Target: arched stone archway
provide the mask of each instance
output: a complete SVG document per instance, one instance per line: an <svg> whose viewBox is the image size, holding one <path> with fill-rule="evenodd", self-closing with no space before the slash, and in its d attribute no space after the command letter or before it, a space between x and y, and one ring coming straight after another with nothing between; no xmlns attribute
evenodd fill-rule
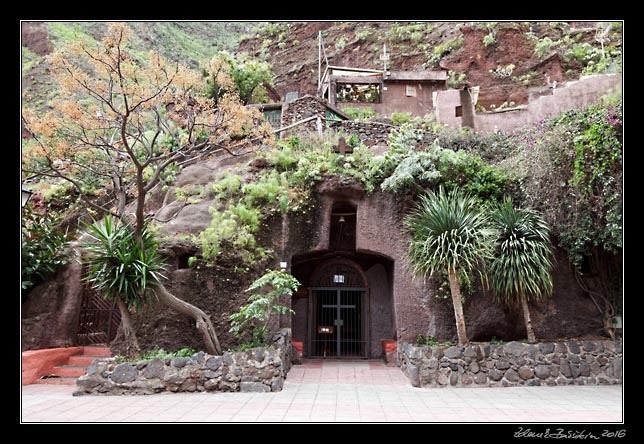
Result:
<svg viewBox="0 0 644 444"><path fill-rule="evenodd" d="M348 259L338 258L323 262L314 270L309 283L308 330L308 349L310 357L365 358L369 357L369 304L368 281L359 265Z"/></svg>

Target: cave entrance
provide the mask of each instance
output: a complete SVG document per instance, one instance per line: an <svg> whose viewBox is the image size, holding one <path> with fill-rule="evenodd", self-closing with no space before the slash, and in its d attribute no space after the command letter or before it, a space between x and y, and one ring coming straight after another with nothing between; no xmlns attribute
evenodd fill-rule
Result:
<svg viewBox="0 0 644 444"><path fill-rule="evenodd" d="M309 331L308 338L309 357L367 358L369 345L368 298L367 280L358 265L346 259L337 259L324 262L317 267L312 276L309 289L308 320Z"/></svg>
<svg viewBox="0 0 644 444"><path fill-rule="evenodd" d="M395 327L392 292L393 276L393 261L388 257L372 253L322 250L296 255L292 258L292 273L303 285L292 297L291 306L295 313L291 317L293 340L302 343L304 357L309 358L366 358L375 359L383 357L382 339L395 339Z"/></svg>
<svg viewBox="0 0 644 444"><path fill-rule="evenodd" d="M291 258L291 272L302 285L292 298L291 307L295 313L291 317L291 325L294 343L301 344L303 355L309 358L383 358L382 340L395 339L395 326L393 304L393 278L394 263L392 259L374 251L357 249L358 210L356 204L350 200L339 199L332 203L326 229L329 236L326 248L295 255Z"/></svg>

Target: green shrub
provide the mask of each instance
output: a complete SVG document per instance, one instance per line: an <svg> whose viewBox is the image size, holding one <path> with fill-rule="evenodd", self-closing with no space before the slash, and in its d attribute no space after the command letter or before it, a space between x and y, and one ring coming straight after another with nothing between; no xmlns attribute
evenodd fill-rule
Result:
<svg viewBox="0 0 644 444"><path fill-rule="evenodd" d="M296 164L298 159L295 157L293 147L297 145L297 141L290 141L287 144L283 144L279 147L269 153L269 157L277 168L281 171L292 169Z"/></svg>
<svg viewBox="0 0 644 444"><path fill-rule="evenodd" d="M419 192L427 186L435 187L442 184L448 190L460 188L470 192L481 200L499 200L508 188L510 179L496 167L488 165L480 158L463 151L456 152L435 145L424 151L411 151L405 154L389 177L385 178L381 185L382 191L393 192L410 191Z"/></svg>
<svg viewBox="0 0 644 444"><path fill-rule="evenodd" d="M22 210L21 237L21 287L23 291L27 290L52 275L62 265L66 264L68 260L65 250L70 239L67 235L59 230L60 219L49 212L42 214L36 210L28 203Z"/></svg>
<svg viewBox="0 0 644 444"><path fill-rule="evenodd" d="M281 270L268 270L263 276L253 282L246 291L260 290L260 292L251 295L248 299L248 303L240 308L238 312L230 316L231 326L229 331L238 337L243 337L246 333L250 332L252 336L252 343L244 344L243 349L269 345L268 326L271 315L294 313L289 307L279 304L279 299L283 297L290 297L300 286L299 281L291 275Z"/></svg>
<svg viewBox="0 0 644 444"><path fill-rule="evenodd" d="M496 39L493 33L488 33L483 39L483 43L485 47L487 47L495 43L496 41Z"/></svg>
<svg viewBox="0 0 644 444"><path fill-rule="evenodd" d="M535 45L534 52L537 57L542 57L550 53L550 51L560 45L561 41L554 41L547 36L537 41Z"/></svg>
<svg viewBox="0 0 644 444"><path fill-rule="evenodd" d="M88 266L86 276L84 280L90 283L94 289L102 293L104 298L113 298L120 297L129 306L138 308L150 298L150 293L146 290L159 284L164 276L160 273L165 270L163 259L158 251L158 242L154 233L146 225L142 231L140 241L135 238L132 228L110 215L108 215L102 220L86 226L86 234L88 239L80 243L83 254L82 262Z"/></svg>
<svg viewBox="0 0 644 444"><path fill-rule="evenodd" d="M210 226L199 234L202 250L202 254L205 260L216 260L222 252L222 245L231 247L226 251L241 257L244 262L252 263L256 260L264 257L266 253L265 249L258 247L254 234L259 230L262 214L258 208L248 207L241 202L235 205L231 203L226 210L220 211L212 206L209 211L213 217Z"/></svg>
<svg viewBox="0 0 644 444"><path fill-rule="evenodd" d="M341 109L345 114L349 115L352 119L360 121L364 121L369 119L378 115L377 113L370 108L362 108L346 107Z"/></svg>
<svg viewBox="0 0 644 444"><path fill-rule="evenodd" d="M416 339L417 346L418 345L423 345L434 346L438 345L438 341L432 336L428 336L426 337L422 335L418 335Z"/></svg>
<svg viewBox="0 0 644 444"><path fill-rule="evenodd" d="M579 269L595 248L618 255L622 248L623 147L622 142L622 104L621 100L611 103L591 106L581 110L569 111L555 118L545 120L512 137L519 149L504 162L504 166L514 173L521 184L522 195L525 205L540 211L550 225L559 245L566 250L572 263Z"/></svg>
<svg viewBox="0 0 644 444"><path fill-rule="evenodd" d="M342 35L335 41L335 45L336 50L341 51L345 47L347 43L347 39L346 36Z"/></svg>
<svg viewBox="0 0 644 444"><path fill-rule="evenodd" d="M240 176L232 173L226 173L222 178L215 182L208 185L205 189L206 194L215 197L222 199L233 196L241 189L242 179Z"/></svg>
<svg viewBox="0 0 644 444"><path fill-rule="evenodd" d="M163 349L164 348L156 347L148 351L141 353L141 355L129 359L123 356L116 356L115 359L117 363L128 362L149 361L157 358L162 360L170 358L179 357L190 357L196 353L197 353L197 350L190 348L183 348L175 352L168 352Z"/></svg>
<svg viewBox="0 0 644 444"><path fill-rule="evenodd" d="M432 54L427 63L427 65L432 66L438 66L439 62L446 56L455 51L462 46L464 40L462 35L460 35L452 39L448 40L443 43L438 45L433 49Z"/></svg>
<svg viewBox="0 0 644 444"><path fill-rule="evenodd" d="M368 27L370 28L364 28L358 29L355 31L355 35L358 40L359 40L367 39L372 35L377 31L375 29Z"/></svg>
<svg viewBox="0 0 644 444"><path fill-rule="evenodd" d="M271 204L278 202L281 197L285 195L288 196L289 186L286 172L280 173L273 169L270 173L261 175L253 182L247 184L242 187L243 201L250 207L256 206L264 203Z"/></svg>
<svg viewBox="0 0 644 444"><path fill-rule="evenodd" d="M410 122L411 118L411 112L393 112L391 118L393 126L394 125L399 126L404 124Z"/></svg>
<svg viewBox="0 0 644 444"><path fill-rule="evenodd" d="M459 89L465 85L467 78L467 73L462 73L458 74L451 70L448 72L449 76L447 83L448 87L452 89Z"/></svg>

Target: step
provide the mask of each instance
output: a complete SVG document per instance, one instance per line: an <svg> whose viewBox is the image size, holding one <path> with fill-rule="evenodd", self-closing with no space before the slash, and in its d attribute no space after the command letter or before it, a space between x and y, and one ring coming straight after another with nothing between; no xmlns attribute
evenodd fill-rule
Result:
<svg viewBox="0 0 644 444"><path fill-rule="evenodd" d="M76 378L86 374L86 366L70 365L63 365L61 366L57 366L53 368L52 375L54 375L65 378L66 377Z"/></svg>
<svg viewBox="0 0 644 444"><path fill-rule="evenodd" d="M112 356L112 354L111 350L107 347L100 347L84 346L83 349L83 354L85 355L96 356Z"/></svg>
<svg viewBox="0 0 644 444"><path fill-rule="evenodd" d="M82 366L86 367L92 364L95 359L105 358L105 356L101 356L95 355L91 356L85 355L74 355L69 357L68 365L78 366Z"/></svg>
<svg viewBox="0 0 644 444"><path fill-rule="evenodd" d="M34 384L44 384L67 385L75 385L78 378L70 377L46 376L44 376L34 381Z"/></svg>

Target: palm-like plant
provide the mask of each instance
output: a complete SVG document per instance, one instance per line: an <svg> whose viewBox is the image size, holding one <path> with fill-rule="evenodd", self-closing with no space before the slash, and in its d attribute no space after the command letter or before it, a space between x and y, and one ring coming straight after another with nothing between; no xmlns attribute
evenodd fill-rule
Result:
<svg viewBox="0 0 644 444"><path fill-rule="evenodd" d="M539 300L552 294L553 285L552 281L553 251L549 236L549 227L540 214L534 210L514 208L511 198L506 198L503 202L496 205L492 212L491 218L499 234L496 243L495 255L490 264L490 275L491 285L497 298L509 304L514 303L517 299L521 304L529 342L533 344L536 340L532 325L528 304L528 300Z"/></svg>
<svg viewBox="0 0 644 444"><path fill-rule="evenodd" d="M447 270L455 316L459 343L464 346L468 342L463 311L461 292L458 277L459 270L469 272L479 265L482 261L491 257L495 232L490 226L488 218L482 210L473 196L455 189L447 192L440 186L438 192L430 191L420 197L420 203L405 220L406 231L411 235L408 252L408 257L413 270L417 275L428 276L440 270Z"/></svg>
<svg viewBox="0 0 644 444"><path fill-rule="evenodd" d="M116 301L120 311L126 343L133 344L127 354L133 356L140 351L130 319L128 307L139 308L149 297L148 289L159 284L162 277L160 273L164 268L163 260L158 253L158 243L153 233L145 226L138 241L131 228L109 215L101 221L87 226L86 239L79 244L83 251L82 262L88 266L84 280L92 283L92 288L100 292L104 298Z"/></svg>

